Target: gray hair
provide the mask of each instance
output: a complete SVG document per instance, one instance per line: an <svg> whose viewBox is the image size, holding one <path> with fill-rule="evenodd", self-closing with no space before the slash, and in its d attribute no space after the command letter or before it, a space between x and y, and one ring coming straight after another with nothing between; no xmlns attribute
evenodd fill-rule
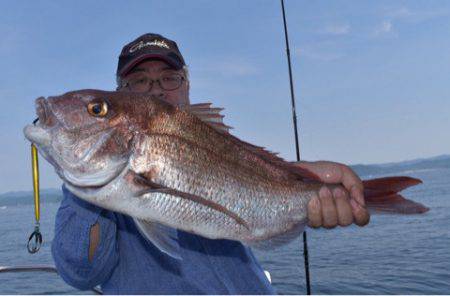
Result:
<svg viewBox="0 0 450 296"><path fill-rule="evenodd" d="M188 85L188 90L190 87L189 73L188 66L186 65L184 65L182 69L184 75L186 79L186 81ZM123 84L122 77L121 77L118 75L116 75L116 81L117 85L116 90L117 90L121 89L124 85Z"/></svg>

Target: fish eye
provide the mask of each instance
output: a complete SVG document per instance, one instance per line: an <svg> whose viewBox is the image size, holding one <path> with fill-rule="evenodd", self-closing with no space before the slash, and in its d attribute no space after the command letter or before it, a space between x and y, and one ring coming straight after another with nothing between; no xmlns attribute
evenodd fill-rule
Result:
<svg viewBox="0 0 450 296"><path fill-rule="evenodd" d="M88 112L89 114L96 117L105 117L108 111L108 106L106 102L92 102L87 105Z"/></svg>

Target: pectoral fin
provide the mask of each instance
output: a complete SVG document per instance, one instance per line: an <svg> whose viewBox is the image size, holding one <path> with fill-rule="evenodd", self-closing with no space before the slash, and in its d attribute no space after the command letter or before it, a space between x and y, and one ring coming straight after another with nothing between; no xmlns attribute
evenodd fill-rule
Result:
<svg viewBox="0 0 450 296"><path fill-rule="evenodd" d="M185 192L180 191L175 189L166 187L160 184L155 183L148 179L145 175L135 174L134 181L138 184L148 187L137 193L137 196L143 195L147 193L163 193L176 196L185 199L201 204L212 209L220 212L228 216L233 219L239 224L243 226L247 229L249 229L249 227L245 220L244 220L237 214L223 206L210 200L204 198L200 196Z"/></svg>
<svg viewBox="0 0 450 296"><path fill-rule="evenodd" d="M134 221L140 233L162 252L170 256L175 259L182 260L180 253L180 248L178 240L177 230L161 224L154 222L149 222L142 220L134 218Z"/></svg>

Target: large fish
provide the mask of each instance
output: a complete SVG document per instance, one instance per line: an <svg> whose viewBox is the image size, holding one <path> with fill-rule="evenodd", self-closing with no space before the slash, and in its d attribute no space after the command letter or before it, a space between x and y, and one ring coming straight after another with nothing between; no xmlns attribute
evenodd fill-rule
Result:
<svg viewBox="0 0 450 296"><path fill-rule="evenodd" d="M68 189L80 198L104 208L132 216L143 234L163 251L172 256L177 257L174 238L166 228L168 226L215 239L220 238L238 240L249 245L272 246L281 244L297 236L302 231L307 219L307 204L323 185L314 174L280 158L268 151L240 140L228 133L228 127L223 124L219 108L211 108L209 104L199 104L177 107L139 93L82 90L67 93L61 96L36 99L36 108L39 121L34 125L27 125L24 130L25 136L38 147L39 152L52 164ZM369 207L379 210L408 213L419 213L427 211L426 207L403 198L396 193L421 181L406 177L392 177L365 181L366 202Z"/></svg>

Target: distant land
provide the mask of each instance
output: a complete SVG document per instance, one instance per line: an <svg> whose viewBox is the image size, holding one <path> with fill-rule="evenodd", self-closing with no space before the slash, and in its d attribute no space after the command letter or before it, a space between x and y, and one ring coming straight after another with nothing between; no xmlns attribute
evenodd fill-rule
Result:
<svg viewBox="0 0 450 296"><path fill-rule="evenodd" d="M421 158L417 159L398 162L387 163L379 164L359 164L351 165L352 169L360 176L374 175L389 174L402 171L415 170L433 169L444 168L450 168L450 155L440 155L435 157L425 158Z"/></svg>
<svg viewBox="0 0 450 296"><path fill-rule="evenodd" d="M7 206L27 204L33 204L34 202L33 191L13 191L11 192L7 192L0 195L0 206ZM40 189L40 203L55 202L60 202L62 199L62 189Z"/></svg>
<svg viewBox="0 0 450 296"><path fill-rule="evenodd" d="M450 155L441 155L434 157L410 160L406 161L380 164L362 164L350 165L360 176L392 174L396 172L429 169L450 168ZM23 204L31 204L34 202L33 197L33 191L13 191L0 194L0 206L9 206ZM43 189L40 191L41 203L61 202L62 197L62 193L61 189Z"/></svg>

